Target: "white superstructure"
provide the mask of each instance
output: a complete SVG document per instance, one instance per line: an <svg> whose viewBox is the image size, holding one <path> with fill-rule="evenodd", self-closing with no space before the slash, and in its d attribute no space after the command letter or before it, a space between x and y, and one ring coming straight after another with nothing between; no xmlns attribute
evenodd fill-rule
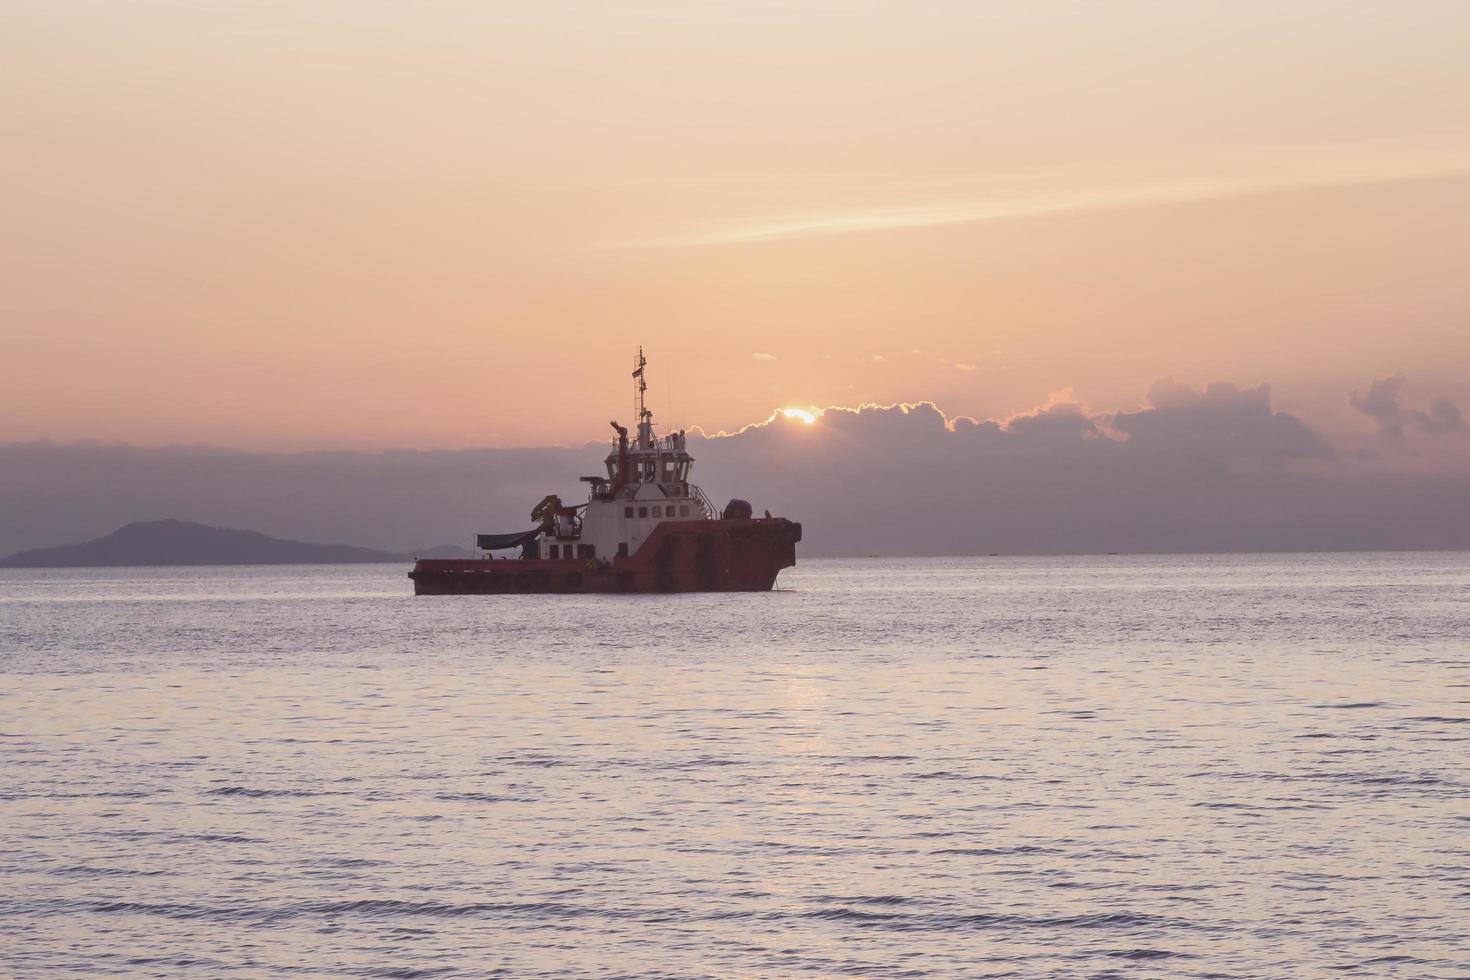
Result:
<svg viewBox="0 0 1470 980"><path fill-rule="evenodd" d="M617 434L606 460L607 477L582 477L591 485L587 504L563 508L557 498L548 498L545 519L551 522L551 530L539 540L539 557L553 559L601 560L634 554L661 521L711 520L718 516L700 489L688 482L693 459L688 453L683 430L659 438L653 431L652 413L646 406L645 356L640 348L634 372L636 413L638 420L636 436L630 441L627 429L613 422Z"/></svg>

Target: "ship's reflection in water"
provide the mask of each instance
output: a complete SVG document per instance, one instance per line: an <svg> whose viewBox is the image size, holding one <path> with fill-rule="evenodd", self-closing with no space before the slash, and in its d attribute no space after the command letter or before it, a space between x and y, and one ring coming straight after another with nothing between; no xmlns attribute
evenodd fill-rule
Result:
<svg viewBox="0 0 1470 980"><path fill-rule="evenodd" d="M1309 975L1337 969L1420 977L1463 975L1470 936L1465 910L1470 742L1469 555L804 562L769 595L409 598L399 567L0 573L0 809L0 973L18 976L320 974L378 976L587 974L858 975Z"/></svg>

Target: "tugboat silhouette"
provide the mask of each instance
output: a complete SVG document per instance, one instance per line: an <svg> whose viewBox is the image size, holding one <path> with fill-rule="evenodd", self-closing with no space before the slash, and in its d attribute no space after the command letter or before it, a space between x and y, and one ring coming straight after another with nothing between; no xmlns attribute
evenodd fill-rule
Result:
<svg viewBox="0 0 1470 980"><path fill-rule="evenodd" d="M637 434L630 443L628 428L612 421L616 436L606 461L607 476L582 476L590 488L587 502L568 506L555 494L546 495L530 512L535 528L515 533L477 535L477 544L487 557L464 560L419 559L409 574L418 595L527 593L769 591L781 569L795 565L795 546L802 537L801 524L777 516L754 517L750 503L734 498L719 513L689 477L693 462L683 430L657 438L645 399L647 362L640 347L633 373ZM489 552L518 551L518 557L494 558Z"/></svg>

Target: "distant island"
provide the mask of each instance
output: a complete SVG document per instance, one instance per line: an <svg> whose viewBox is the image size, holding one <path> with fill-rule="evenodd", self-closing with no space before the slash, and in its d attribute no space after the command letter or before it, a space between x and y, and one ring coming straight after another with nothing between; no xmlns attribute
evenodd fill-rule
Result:
<svg viewBox="0 0 1470 980"><path fill-rule="evenodd" d="M469 550L448 545L431 548L413 556L342 544L318 544L277 538L255 531L221 528L193 522L170 519L130 523L107 535L80 543L21 551L0 559L0 567L9 568L297 564L382 563L411 561L415 557L459 558L472 556Z"/></svg>

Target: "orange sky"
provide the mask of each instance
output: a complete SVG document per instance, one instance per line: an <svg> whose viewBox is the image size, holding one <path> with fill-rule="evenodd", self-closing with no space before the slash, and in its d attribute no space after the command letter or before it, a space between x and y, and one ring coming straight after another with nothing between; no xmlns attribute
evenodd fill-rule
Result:
<svg viewBox="0 0 1470 980"><path fill-rule="evenodd" d="M1412 387L1470 401L1470 3L1106 3L449 3L0 2L0 441L93 438L151 444L198 441L246 448L525 445L603 438L609 417L628 417L627 363L639 342L650 350L653 406L662 422L732 429L780 406L932 399L952 414L1008 415L1065 388L1098 408L1135 406L1156 377L1273 384L1276 403L1331 430L1369 427L1344 401L1371 378L1403 371Z"/></svg>

